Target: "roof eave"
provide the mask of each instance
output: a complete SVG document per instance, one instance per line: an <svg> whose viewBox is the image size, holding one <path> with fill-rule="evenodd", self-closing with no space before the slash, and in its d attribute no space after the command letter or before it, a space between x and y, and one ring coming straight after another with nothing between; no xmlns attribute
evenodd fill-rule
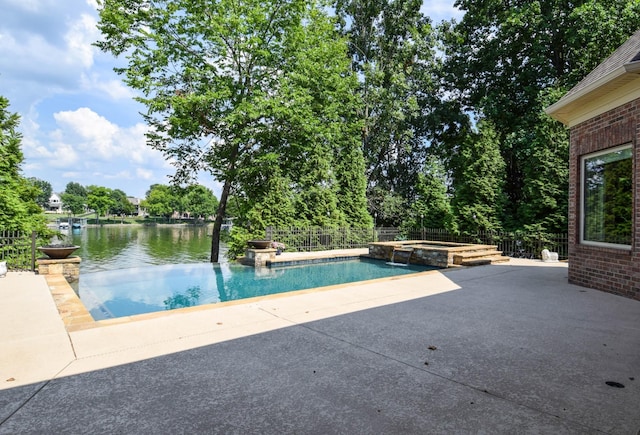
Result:
<svg viewBox="0 0 640 435"><path fill-rule="evenodd" d="M618 78L628 73L625 65L598 79L574 94L566 95L555 103L549 106L545 110L545 112L552 117L568 125L568 117L563 116L563 109L571 105L584 98L606 84L614 81Z"/></svg>

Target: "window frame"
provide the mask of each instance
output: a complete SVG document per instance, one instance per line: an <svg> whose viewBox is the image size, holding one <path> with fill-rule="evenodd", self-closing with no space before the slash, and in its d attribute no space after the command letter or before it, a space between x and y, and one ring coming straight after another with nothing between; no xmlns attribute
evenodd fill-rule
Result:
<svg viewBox="0 0 640 435"><path fill-rule="evenodd" d="M579 243L585 245L598 247L609 248L631 251L632 249L634 228L633 203L632 198L632 221L631 228L632 236L630 245L606 242L594 241L585 239L586 189L585 191L586 177L586 160L603 155L613 153L627 149L631 149L632 168L634 168L634 150L633 143L630 142L625 144L583 155L580 158L580 169L581 175L580 179L579 202ZM635 175L633 169L631 176L635 179ZM632 186L636 185L632 181Z"/></svg>

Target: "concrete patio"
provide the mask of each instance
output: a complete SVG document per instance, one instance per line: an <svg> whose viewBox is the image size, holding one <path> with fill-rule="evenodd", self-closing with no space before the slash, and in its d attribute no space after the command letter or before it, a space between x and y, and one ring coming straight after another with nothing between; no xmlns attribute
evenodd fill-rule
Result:
<svg viewBox="0 0 640 435"><path fill-rule="evenodd" d="M437 272L227 304L190 309L99 324L85 329L65 330L43 276L15 272L0 280L0 433L198 433L439 434L462 433L637 434L640 429L640 302L568 284L566 264L514 259L506 264ZM624 388L609 386L606 382L622 384Z"/></svg>

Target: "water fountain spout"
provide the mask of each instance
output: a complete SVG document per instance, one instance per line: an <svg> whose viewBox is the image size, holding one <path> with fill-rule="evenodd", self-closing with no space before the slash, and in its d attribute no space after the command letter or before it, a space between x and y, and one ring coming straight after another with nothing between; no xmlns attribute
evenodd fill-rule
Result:
<svg viewBox="0 0 640 435"><path fill-rule="evenodd" d="M387 262L388 265L397 266L408 266L409 264L410 259L413 252L413 248L404 248L400 246L394 246L393 249L391 257L389 262ZM406 263L403 263L395 262L395 258L396 252L408 252L409 254Z"/></svg>

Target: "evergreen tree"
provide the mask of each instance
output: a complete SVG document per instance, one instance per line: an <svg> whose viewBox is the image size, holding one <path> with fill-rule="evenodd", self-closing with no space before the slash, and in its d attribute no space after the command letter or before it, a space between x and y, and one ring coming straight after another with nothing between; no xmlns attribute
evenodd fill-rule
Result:
<svg viewBox="0 0 640 435"><path fill-rule="evenodd" d="M21 148L21 135L18 131L20 118L17 114L8 112L9 102L5 97L0 96L0 231L18 231L24 233L35 231L45 236L49 235L42 209L36 201L42 191L22 175L21 166L24 160Z"/></svg>
<svg viewBox="0 0 640 435"><path fill-rule="evenodd" d="M457 229L453 216L449 197L447 193L446 176L444 168L442 164L435 156L431 156L427 161L424 171L418 175L418 180L415 189L415 196L411 203L410 209L411 213L402 223L402 228L424 228L447 229L455 233Z"/></svg>
<svg viewBox="0 0 640 435"><path fill-rule="evenodd" d="M467 141L461 144L452 158L453 176L453 194L452 205L459 230L466 233L472 233L478 231L497 230L501 229L501 219L503 211L504 199L503 190L505 165L500 152L497 134L489 121L482 121L477 124L478 131L470 135Z"/></svg>

